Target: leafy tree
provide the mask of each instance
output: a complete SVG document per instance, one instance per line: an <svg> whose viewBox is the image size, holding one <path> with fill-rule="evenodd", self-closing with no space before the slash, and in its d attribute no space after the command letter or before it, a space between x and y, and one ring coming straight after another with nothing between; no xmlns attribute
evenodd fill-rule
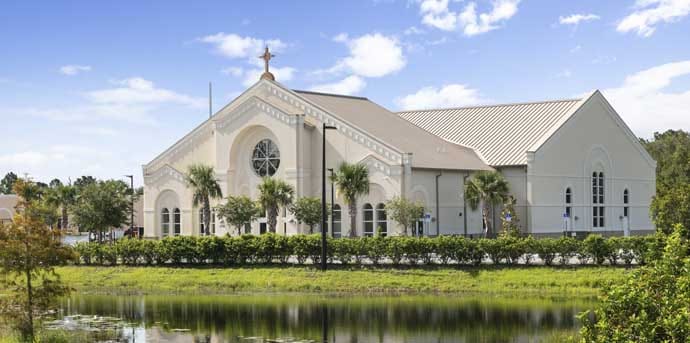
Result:
<svg viewBox="0 0 690 343"><path fill-rule="evenodd" d="M476 173L465 182L465 197L471 208L474 210L481 206L483 220L485 231L485 235L492 233L492 226L490 212L492 206L503 204L509 196L509 187L508 183L505 179L499 172L491 171L481 171Z"/></svg>
<svg viewBox="0 0 690 343"><path fill-rule="evenodd" d="M9 172L4 176L2 180L0 180L0 194L13 194L13 187L14 183L18 180L18 178L16 174L12 172Z"/></svg>
<svg viewBox="0 0 690 343"><path fill-rule="evenodd" d="M303 197L298 199L291 205L289 209L299 223L306 223L310 228L309 234L313 234L314 225L321 223L322 219L321 211L322 211L320 198L314 197Z"/></svg>
<svg viewBox="0 0 690 343"><path fill-rule="evenodd" d="M259 195L258 201L266 212L268 227L270 233L275 233L276 229L278 210L281 206L285 207L291 204L294 194L294 189L292 186L281 180L268 177L264 177L261 184L258 185Z"/></svg>
<svg viewBox="0 0 690 343"><path fill-rule="evenodd" d="M607 287L598 307L593 313L586 312L579 317L584 323L581 333L584 342L688 342L690 338L690 293L688 274L690 268L689 245L687 231L680 225L675 225L672 234L667 237L662 233L656 233L666 242L661 258L653 260L650 265L638 268L629 275L627 281L620 284Z"/></svg>
<svg viewBox="0 0 690 343"><path fill-rule="evenodd" d="M413 227L416 223L424 214L425 208L421 203L412 201L403 197L396 196L386 203L386 212L389 218L396 222L403 227L403 235L408 235L408 228Z"/></svg>
<svg viewBox="0 0 690 343"><path fill-rule="evenodd" d="M60 231L50 229L43 220L42 211L36 207L40 200L30 197L26 198L24 195L35 193L29 188L36 187L34 183L17 180L14 185L14 189L20 196L14 221L6 225L0 224L0 264L5 275L3 289L11 294L3 294L1 310L12 320L25 341L34 341L34 323L36 318L54 305L58 297L67 294L68 288L62 284L58 275L54 272L53 267L74 258L72 250L61 243Z"/></svg>
<svg viewBox="0 0 690 343"><path fill-rule="evenodd" d="M49 184L47 185L51 188L56 188L58 186L64 185L63 184L60 179L54 178L56 179L51 180Z"/></svg>
<svg viewBox="0 0 690 343"><path fill-rule="evenodd" d="M660 194L658 193L654 198L651 205L651 214L657 229L665 233L669 234L674 224L680 224L686 227L690 227L690 182L683 184L679 184L672 188Z"/></svg>
<svg viewBox="0 0 690 343"><path fill-rule="evenodd" d="M243 226L250 223L261 215L259 205L246 196L229 196L225 204L222 204L216 207L216 212L220 218L224 219L228 225L234 225L237 229L237 234L241 236Z"/></svg>
<svg viewBox="0 0 690 343"><path fill-rule="evenodd" d="M338 190L344 197L349 209L350 225L350 231L349 236L356 237L356 230L357 198L369 194L369 179L368 170L366 166L362 164L353 164L342 162L336 172L332 177L332 181L337 184Z"/></svg>
<svg viewBox="0 0 690 343"><path fill-rule="evenodd" d="M131 190L127 184L118 180L106 180L86 185L80 191L75 202L71 207L75 222L81 230L85 230L94 233L102 233L112 228L119 227L128 222L131 205L129 197Z"/></svg>
<svg viewBox="0 0 690 343"><path fill-rule="evenodd" d="M519 219L515 210L516 200L512 195L507 197L501 212L502 230L503 228L502 234L513 237L519 237L520 233L519 223ZM508 221L506 217L510 214L510 221Z"/></svg>
<svg viewBox="0 0 690 343"><path fill-rule="evenodd" d="M97 183L99 181L98 180L91 176L82 176L76 180L73 185L78 189L81 189L91 184Z"/></svg>
<svg viewBox="0 0 690 343"><path fill-rule="evenodd" d="M204 228L206 228L206 235L210 234L210 218L211 214L210 199L213 198L217 199L222 197L222 192L219 184L215 177L215 172L213 167L205 165L191 165L188 169L186 176L187 185L193 190L193 205L197 206L201 205L203 209L203 216Z"/></svg>
<svg viewBox="0 0 690 343"><path fill-rule="evenodd" d="M55 183L51 182L52 187L47 191L45 199L48 204L60 208L61 212L61 228L66 230L69 226L69 220L68 209L75 203L77 195L77 190L74 186Z"/></svg>

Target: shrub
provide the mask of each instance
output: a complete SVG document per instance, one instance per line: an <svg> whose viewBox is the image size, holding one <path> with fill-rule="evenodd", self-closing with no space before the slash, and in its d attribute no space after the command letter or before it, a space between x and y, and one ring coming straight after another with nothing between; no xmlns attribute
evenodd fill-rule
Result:
<svg viewBox="0 0 690 343"><path fill-rule="evenodd" d="M455 259L455 254L457 242L457 238L452 236L440 236L435 239L436 245L436 254L441 264L446 265L451 261Z"/></svg>
<svg viewBox="0 0 690 343"><path fill-rule="evenodd" d="M580 248L580 241L574 238L570 237L562 237L556 242L556 246L557 252L560 258L559 260L561 265L567 265L572 258L576 256Z"/></svg>
<svg viewBox="0 0 690 343"><path fill-rule="evenodd" d="M505 256L505 251L503 245L503 241L496 239L487 239L483 238L478 240L478 244L482 251L484 251L491 261L495 264L500 264Z"/></svg>
<svg viewBox="0 0 690 343"><path fill-rule="evenodd" d="M379 236L374 237L366 237L362 239L363 243L366 248L366 254L374 265L378 265L385 258L387 249L386 245L388 241L385 237Z"/></svg>
<svg viewBox="0 0 690 343"><path fill-rule="evenodd" d="M235 256L235 263L240 264L247 264L256 261L257 257L256 248L259 237L257 236L245 234L234 238L232 242L232 247L234 250Z"/></svg>
<svg viewBox="0 0 690 343"><path fill-rule="evenodd" d="M209 261L214 264L218 264L222 263L224 259L225 249L225 242L222 237L212 236L207 236L201 237L197 240L197 250L200 256L199 260L203 261Z"/></svg>
<svg viewBox="0 0 690 343"><path fill-rule="evenodd" d="M594 259L595 263L599 265L603 264L608 256L610 255L609 250L609 246L606 241L601 235L597 234L591 234L583 241L584 249L587 253L590 256Z"/></svg>
<svg viewBox="0 0 690 343"><path fill-rule="evenodd" d="M506 258L507 262L512 265L517 264L519 260L527 251L525 241L524 239L512 236L505 235L497 239L497 243L499 247L503 252L501 255Z"/></svg>
<svg viewBox="0 0 690 343"><path fill-rule="evenodd" d="M157 258L157 253L159 241L155 240L141 240L140 246L141 248L141 256L145 264L150 265L156 262Z"/></svg>
<svg viewBox="0 0 690 343"><path fill-rule="evenodd" d="M482 262L486 255L484 248L485 243L481 243L487 239L479 239L477 240L466 240L466 246L467 250L466 260L478 267Z"/></svg>
<svg viewBox="0 0 690 343"><path fill-rule="evenodd" d="M311 253L307 236L305 235L295 235L289 237L289 242L291 249L297 260L298 264L304 264Z"/></svg>
<svg viewBox="0 0 690 343"><path fill-rule="evenodd" d="M353 250L354 250L352 245L353 239L345 238L341 238L335 239L329 242L329 250L332 250L334 258L340 261L341 264L346 265L352 262L353 258Z"/></svg>
<svg viewBox="0 0 690 343"><path fill-rule="evenodd" d="M402 261L405 256L406 251L406 247L404 239L408 237L387 237L388 244L386 245L387 251L387 255L394 265L399 265Z"/></svg>
<svg viewBox="0 0 690 343"><path fill-rule="evenodd" d="M80 242L74 245L74 249L78 256L77 263L80 261L87 265L90 265L96 261L97 255L98 243L88 242Z"/></svg>
<svg viewBox="0 0 690 343"><path fill-rule="evenodd" d="M557 247L557 240L552 238L542 238L544 239L537 240L536 251L540 258L544 263L545 265L549 266L553 265L553 261L554 261L556 257L558 252Z"/></svg>

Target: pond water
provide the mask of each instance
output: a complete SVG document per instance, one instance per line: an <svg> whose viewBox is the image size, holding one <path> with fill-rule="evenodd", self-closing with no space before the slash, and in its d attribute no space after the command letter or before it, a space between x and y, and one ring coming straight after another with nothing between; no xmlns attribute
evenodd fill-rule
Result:
<svg viewBox="0 0 690 343"><path fill-rule="evenodd" d="M63 300L61 312L69 323L74 324L75 319L99 323L110 320L117 322L109 327L117 327L120 340L126 342L312 342L435 342L543 342L558 341L577 331L579 325L576 315L594 304L590 302L577 302L546 299L532 300L528 299L480 298L454 295L420 296L287 295L261 295L206 296L124 296L82 295Z"/></svg>

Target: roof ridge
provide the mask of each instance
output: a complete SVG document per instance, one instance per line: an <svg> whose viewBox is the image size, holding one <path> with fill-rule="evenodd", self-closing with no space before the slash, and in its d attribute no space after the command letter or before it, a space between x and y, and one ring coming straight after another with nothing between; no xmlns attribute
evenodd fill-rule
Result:
<svg viewBox="0 0 690 343"><path fill-rule="evenodd" d="M551 103L566 102L573 102L580 101L584 98L570 98L568 99L559 99L538 101L518 102L507 103L489 104L469 106L451 107L444 107L424 109L408 110L398 111L393 113L425 112L438 111L454 110L467 109L484 108L493 107L500 107L520 105L530 105Z"/></svg>
<svg viewBox="0 0 690 343"><path fill-rule="evenodd" d="M295 92L300 93L317 95L328 96L346 98L362 100L370 100L368 99L369 98L356 96L339 94L310 91L293 89L291 90Z"/></svg>

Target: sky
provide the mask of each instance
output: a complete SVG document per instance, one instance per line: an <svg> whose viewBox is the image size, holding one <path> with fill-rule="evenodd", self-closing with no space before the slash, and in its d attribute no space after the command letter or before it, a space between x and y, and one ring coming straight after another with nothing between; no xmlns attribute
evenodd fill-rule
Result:
<svg viewBox="0 0 690 343"><path fill-rule="evenodd" d="M392 110L446 107L580 97L599 88L635 134L646 139L666 129L690 129L690 0L473 0L245 1L3 1L0 11L0 177L9 171L46 182L54 178L70 181L82 175L121 179L126 174L134 174L136 184L142 184L142 166L208 117L208 82L213 83L213 107L216 111L258 80L263 63L257 57L267 44L276 56L270 64L277 81L291 88L364 96Z"/></svg>

